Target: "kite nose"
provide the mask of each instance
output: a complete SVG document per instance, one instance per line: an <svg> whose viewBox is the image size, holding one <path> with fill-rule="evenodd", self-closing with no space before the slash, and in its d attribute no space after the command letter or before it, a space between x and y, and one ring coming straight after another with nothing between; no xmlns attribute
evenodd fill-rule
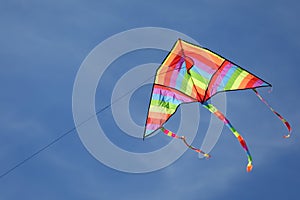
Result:
<svg viewBox="0 0 300 200"><path fill-rule="evenodd" d="M193 67L194 63L192 59L192 58L185 56L185 62L188 74L189 73L190 69Z"/></svg>

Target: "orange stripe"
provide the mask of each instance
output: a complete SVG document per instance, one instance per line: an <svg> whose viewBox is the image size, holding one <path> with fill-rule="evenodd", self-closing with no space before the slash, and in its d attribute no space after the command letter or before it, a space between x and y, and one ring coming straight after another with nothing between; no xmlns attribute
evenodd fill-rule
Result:
<svg viewBox="0 0 300 200"><path fill-rule="evenodd" d="M182 42L184 51L186 52L187 51L196 52L198 54L202 55L206 57L210 57L209 58L208 60L212 61L214 63L218 66L220 66L224 60L225 59L221 57L208 50L205 49L188 43L184 42Z"/></svg>
<svg viewBox="0 0 300 200"><path fill-rule="evenodd" d="M171 63L177 55L180 55L181 49L181 47L178 41L177 42L174 47L171 51L171 52L165 60L162 65L169 66L170 66Z"/></svg>
<svg viewBox="0 0 300 200"><path fill-rule="evenodd" d="M204 100L205 90L200 87L199 87L195 85L194 89L193 87L194 93L196 95L198 96L196 96L198 101L202 102L203 98Z"/></svg>
<svg viewBox="0 0 300 200"><path fill-rule="evenodd" d="M246 87L248 83L253 77L253 75L249 73L244 79L241 83L239 87L237 88L242 89L246 88Z"/></svg>
<svg viewBox="0 0 300 200"><path fill-rule="evenodd" d="M168 71L164 74L160 74L165 77L164 80L164 85L165 85L169 86L171 81L171 79L175 69L176 69L176 65L180 60L182 57L180 55L176 55L170 64L170 66L165 66L167 70Z"/></svg>
<svg viewBox="0 0 300 200"><path fill-rule="evenodd" d="M193 86L191 94L188 95L190 96L198 101L201 99L198 98L198 94L195 88Z"/></svg>
<svg viewBox="0 0 300 200"><path fill-rule="evenodd" d="M158 71L157 71L155 84L156 83L164 85L169 85L171 76L172 76L172 72L171 71L169 75L166 74L168 70L170 70L169 66L175 65L177 61L178 62L181 57L181 47L178 40L177 42L167 57L164 61L160 66Z"/></svg>
<svg viewBox="0 0 300 200"><path fill-rule="evenodd" d="M164 78L168 69L168 67L160 67L156 74L155 83L164 85Z"/></svg>
<svg viewBox="0 0 300 200"><path fill-rule="evenodd" d="M215 63L219 66L223 63L225 59L219 56L208 50L204 49L205 51L209 53L209 55L213 61Z"/></svg>
<svg viewBox="0 0 300 200"><path fill-rule="evenodd" d="M170 117L171 115L172 114L168 114L157 112L149 112L148 118L153 118L154 120L154 118L158 119L161 118L166 119Z"/></svg>

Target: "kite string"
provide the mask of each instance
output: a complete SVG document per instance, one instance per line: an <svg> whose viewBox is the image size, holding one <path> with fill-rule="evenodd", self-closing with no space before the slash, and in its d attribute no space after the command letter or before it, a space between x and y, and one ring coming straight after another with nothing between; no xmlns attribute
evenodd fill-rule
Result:
<svg viewBox="0 0 300 200"><path fill-rule="evenodd" d="M232 125L229 120L225 117L223 113L222 113L214 106L213 105L206 102L205 103L204 101L203 106L216 116L222 121L223 121L226 126L228 127L238 140L241 145L246 152L248 159L247 172L249 172L251 171L253 167L252 164L252 157L245 141L243 138L236 130Z"/></svg>
<svg viewBox="0 0 300 200"><path fill-rule="evenodd" d="M285 138L289 138L291 136L291 132L292 130L290 125L288 121L287 123L287 120L281 116L278 112L273 109L264 98L260 95L256 89L253 89L253 90L258 98L274 113L282 122L287 128L289 133L288 134L283 136Z"/></svg>
<svg viewBox="0 0 300 200"><path fill-rule="evenodd" d="M73 132L78 128L107 109L128 95L133 91L139 88L140 87L149 80L154 78L155 76L156 78L156 71L155 74L146 79L141 83L135 87L125 93L121 96L117 98L113 101L97 111L96 114L92 115L77 125L76 125L67 131L63 133L48 143L37 150L33 153L28 156L24 159L20 161L16 164L4 172L5 173L0 174L0 179L6 176L16 169L18 168L30 160L35 157L39 154L52 146L58 142L66 136ZM167 73L175 69L171 69L164 72L160 72L159 74L162 74Z"/></svg>
<svg viewBox="0 0 300 200"><path fill-rule="evenodd" d="M208 158L212 157L210 155L199 149L187 143L185 136L179 136L173 132L164 128L164 127L159 128L162 130L164 134L170 137L178 139L181 139L187 147L197 152L198 153L204 154L202 155L207 158Z"/></svg>

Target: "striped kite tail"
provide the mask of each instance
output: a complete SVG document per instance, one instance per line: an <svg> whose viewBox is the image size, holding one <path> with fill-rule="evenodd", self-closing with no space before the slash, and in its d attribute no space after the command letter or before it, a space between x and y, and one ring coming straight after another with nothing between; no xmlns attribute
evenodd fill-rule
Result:
<svg viewBox="0 0 300 200"><path fill-rule="evenodd" d="M212 157L210 155L199 149L187 143L185 136L179 136L173 132L164 128L165 127L161 127L161 129L167 136L172 137L177 139L181 139L187 147L197 152L198 153L204 154L202 155L207 158L208 158Z"/></svg>
<svg viewBox="0 0 300 200"><path fill-rule="evenodd" d="M238 140L241 146L242 146L246 153L247 154L248 162L247 169L246 167L247 172L250 172L252 169L253 168L252 163L252 157L245 141L243 138L236 130L229 121L224 115L223 113L222 113L214 106L213 105L206 102L204 102L203 105L206 108L217 117L222 121L224 122L224 123L231 131Z"/></svg>
<svg viewBox="0 0 300 200"><path fill-rule="evenodd" d="M260 95L256 89L253 89L253 90L258 98L274 113L282 122L286 127L288 130L288 134L283 136L284 138L288 138L292 135L291 134L292 129L288 121L284 118L276 111L272 108L264 98Z"/></svg>

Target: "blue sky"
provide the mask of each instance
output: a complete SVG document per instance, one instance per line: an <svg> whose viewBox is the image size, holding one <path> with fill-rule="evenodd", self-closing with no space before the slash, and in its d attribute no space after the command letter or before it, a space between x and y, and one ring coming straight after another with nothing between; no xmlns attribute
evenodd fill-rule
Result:
<svg viewBox="0 0 300 200"><path fill-rule="evenodd" d="M245 155L229 131L225 128L219 141L211 153L214 157L209 160L199 160L193 151L188 151L178 160L170 166L155 172L144 174L129 174L110 169L92 157L82 144L76 132L65 137L57 143L0 180L0 199L10 200L19 199L125 199L189 199L193 200L204 199L210 200L221 199L298 199L300 181L298 177L300 165L299 126L299 77L298 56L300 52L300 28L298 24L300 3L295 0L279 1L259 1L243 2L235 0L221 1L122 1L70 1L64 0L42 1L6 0L0 2L0 81L1 85L0 112L1 117L0 150L0 175L61 134L74 126L72 114L72 90L77 71L84 59L92 49L102 41L114 34L133 28L152 26L174 29L192 37L202 45L232 60L272 84L274 90L269 94L265 88L261 90L263 95L293 126L293 137L283 141L282 136L286 130L279 120L259 101L251 91L231 92L227 94L227 116L241 133L246 137L254 159L254 170L250 173L245 173ZM142 52L133 52L124 59L128 69L144 62L158 62L166 56L166 52L154 52L146 59L141 57ZM107 110L102 117L107 121L106 128L111 130L113 139L115 134L122 134L111 118L111 111ZM146 116L143 105L147 105L146 98L139 97L145 101L139 103L133 116L137 120ZM201 127L207 128L205 117L209 117L208 113L201 108L203 113L197 138L193 143L201 145ZM98 88L112 87L114 83L107 78ZM103 102L99 102L99 107L106 104L111 91L106 91ZM147 94L150 87L144 87L136 96ZM138 147L142 149L141 141L133 140L139 143ZM126 143L119 141L124 148ZM108 71L107 76L114 76ZM115 65L122 62L121 58Z"/></svg>

